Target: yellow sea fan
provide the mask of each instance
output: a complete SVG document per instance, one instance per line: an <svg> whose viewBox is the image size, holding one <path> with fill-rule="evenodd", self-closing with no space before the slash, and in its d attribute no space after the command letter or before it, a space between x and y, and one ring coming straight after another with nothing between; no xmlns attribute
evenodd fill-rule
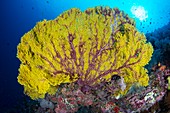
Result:
<svg viewBox="0 0 170 113"><path fill-rule="evenodd" d="M143 68L149 61L153 53L153 49L150 43L146 43L146 39L145 36L136 30L134 21L127 16L121 11L116 8L112 9L108 7L96 7L94 8L90 8L82 12L76 8L71 9L58 16L56 19L47 21L48 20L43 20L42 22L38 22L34 28L27 33L22 37L21 42L18 46L18 50L17 57L20 59L21 63L19 71L18 82L24 86L26 94L27 94L34 99L39 98L43 98L46 93L54 94L56 87L62 83L69 83L74 82L79 79L82 79L81 85L91 85L99 84L104 77L108 81L114 73L124 77L125 81L130 87L134 82L138 82L142 85L146 86L148 81L147 76L147 71Z"/></svg>

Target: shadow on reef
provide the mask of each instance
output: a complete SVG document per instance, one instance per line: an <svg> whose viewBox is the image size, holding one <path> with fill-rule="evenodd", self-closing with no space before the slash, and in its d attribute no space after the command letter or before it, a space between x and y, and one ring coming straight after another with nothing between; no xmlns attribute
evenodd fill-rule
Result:
<svg viewBox="0 0 170 113"><path fill-rule="evenodd" d="M168 24L163 27L158 29L151 33L147 33L146 36L149 42L151 42L154 48L154 52L152 58L151 62L150 60L150 64L149 68L150 67L159 63L166 65L168 68L170 65L170 21Z"/></svg>
<svg viewBox="0 0 170 113"><path fill-rule="evenodd" d="M20 101L16 102L16 103L13 108L8 109L6 112L3 113L35 113L36 109L38 109L39 103L36 101L32 100L27 96L22 96L22 99Z"/></svg>
<svg viewBox="0 0 170 113"><path fill-rule="evenodd" d="M147 110L146 110L140 113L169 113L170 111L170 91L167 91L166 95L164 96L163 100L160 101L155 103L152 107Z"/></svg>

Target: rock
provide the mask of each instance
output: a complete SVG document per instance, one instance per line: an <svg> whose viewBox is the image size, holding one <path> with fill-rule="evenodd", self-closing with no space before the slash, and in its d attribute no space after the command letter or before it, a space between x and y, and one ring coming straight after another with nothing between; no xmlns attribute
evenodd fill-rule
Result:
<svg viewBox="0 0 170 113"><path fill-rule="evenodd" d="M54 109L54 104L51 102L44 99L43 99L41 100L40 101L40 105L43 109L44 108Z"/></svg>

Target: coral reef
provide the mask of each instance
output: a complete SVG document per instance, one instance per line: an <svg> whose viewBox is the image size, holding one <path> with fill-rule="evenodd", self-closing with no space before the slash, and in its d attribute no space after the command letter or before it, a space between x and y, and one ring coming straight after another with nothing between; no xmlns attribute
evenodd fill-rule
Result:
<svg viewBox="0 0 170 113"><path fill-rule="evenodd" d="M134 21L128 17L125 13L116 8L112 9L108 7L96 7L94 8L90 8L82 12L78 9L74 8L67 11L62 14L53 20L38 22L36 26L22 37L21 42L18 46L18 50L17 57L20 59L21 63L19 71L18 82L24 86L24 92L28 95L33 99L44 98L46 94L55 94L60 84L67 83L77 83L83 92L87 92L91 90L90 88L94 88L102 82L110 82L113 75L117 75L121 77L121 81L122 85L120 89L111 94L117 96L124 95L135 82L142 86L147 86L148 84L149 78L147 74L147 70L143 67L150 61L153 51L152 45L146 42L146 39L144 35L136 30Z"/></svg>
<svg viewBox="0 0 170 113"><path fill-rule="evenodd" d="M161 101L167 91L168 86L166 78L170 76L170 69L166 68L162 69L165 65L157 65L155 70L152 71L150 77L149 86L145 87L140 87L135 84L131 87L130 91L128 91L127 95L121 97L117 99L112 96L111 93L114 90L110 90L109 83L107 82L103 82L95 89L94 89L87 93L83 93L79 87L78 84L70 83L72 84L64 84L60 85L59 90L56 94L57 95L48 95L46 96L46 100L52 102L55 107L54 109L50 109L50 107L47 108L41 107L35 111L38 112L45 112L49 111L53 113L81 113L82 109L85 113L86 110L89 113L139 113L137 112L142 113L147 110L147 113L150 112L152 113L156 111L160 111L160 109L156 108L155 109L151 109L151 107ZM116 80L113 78L111 83ZM43 102L44 99L39 100ZM170 108L167 107L166 109L170 109ZM104 86L108 86L107 88Z"/></svg>
<svg viewBox="0 0 170 113"><path fill-rule="evenodd" d="M132 88L133 92L129 92L127 95L120 99L119 104L121 107L122 105L122 111L127 112L128 110L136 112L139 112L147 110L151 107L156 103L162 100L162 99L166 93L168 88L167 77L170 76L170 69L168 68L161 69L165 66L163 65L156 65L157 68L151 72L150 77L149 86L145 87L142 87L136 90L133 89L133 86ZM154 109L155 111L158 109ZM152 112L154 112L153 110Z"/></svg>

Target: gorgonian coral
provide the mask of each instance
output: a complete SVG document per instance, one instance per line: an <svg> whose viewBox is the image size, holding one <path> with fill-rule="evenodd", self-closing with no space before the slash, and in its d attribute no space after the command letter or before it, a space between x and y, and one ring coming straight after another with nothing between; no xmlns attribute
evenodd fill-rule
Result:
<svg viewBox="0 0 170 113"><path fill-rule="evenodd" d="M127 87L125 91L118 93L124 94L131 87L133 83L138 83L143 86L148 85L148 78L147 71L144 67L149 61L152 55L153 51L152 45L150 43L146 43L146 39L144 35L136 30L134 21L128 17L125 13L121 11L116 8L112 9L108 7L97 7L93 8L89 8L83 12L76 8L71 9L58 16L56 19L47 21L38 22L34 28L22 37L21 42L18 46L18 50L17 57L20 59L21 63L19 71L18 82L24 86L24 92L28 95L33 99L39 98L43 98L46 93L54 94L58 86L62 83L69 83L76 82L82 87L86 85L91 86L98 84L104 80L109 81L112 76L116 74L122 77Z"/></svg>

